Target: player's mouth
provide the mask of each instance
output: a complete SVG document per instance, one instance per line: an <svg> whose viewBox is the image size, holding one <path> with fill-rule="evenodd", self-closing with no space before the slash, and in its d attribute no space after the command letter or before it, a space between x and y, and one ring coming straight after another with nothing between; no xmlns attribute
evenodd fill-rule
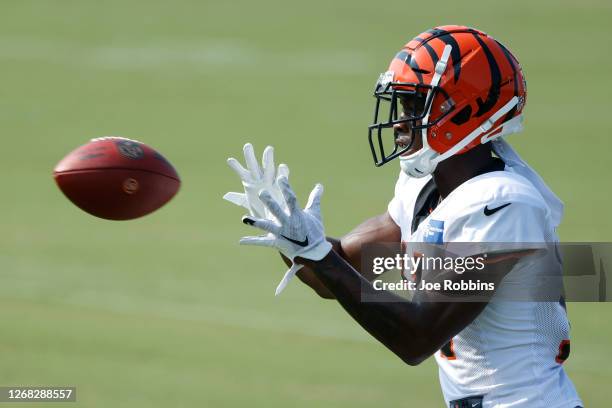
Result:
<svg viewBox="0 0 612 408"><path fill-rule="evenodd" d="M395 144L400 148L398 149L402 150L413 145L413 140L412 136L397 132L399 133L396 133ZM412 154L414 149L410 148L412 149L409 149L405 152L400 155L402 156L406 156Z"/></svg>

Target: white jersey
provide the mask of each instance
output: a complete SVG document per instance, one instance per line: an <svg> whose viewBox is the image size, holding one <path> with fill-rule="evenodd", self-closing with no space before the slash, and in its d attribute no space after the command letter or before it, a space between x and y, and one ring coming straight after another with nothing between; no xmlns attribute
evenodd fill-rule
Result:
<svg viewBox="0 0 612 408"><path fill-rule="evenodd" d="M562 364L569 348L569 324L564 306L558 302L497 301L495 296L478 317L435 354L439 369L440 382L446 403L471 396L484 396L482 407L492 408L573 408L583 405L573 385L565 373ZM520 242L526 248L557 240L554 228L551 224L549 209L540 194L528 180L510 171L495 171L472 178L455 189L422 221L413 233L413 217L418 194L432 178L413 179L401 173L395 188L395 195L388 208L389 215L401 228L402 242L431 242L441 244L456 242ZM497 294L504 291L504 283L510 276L524 282L533 281L542 258L532 259L528 257L520 260L497 288ZM492 214L490 210L505 206ZM485 215L485 205L490 211Z"/></svg>

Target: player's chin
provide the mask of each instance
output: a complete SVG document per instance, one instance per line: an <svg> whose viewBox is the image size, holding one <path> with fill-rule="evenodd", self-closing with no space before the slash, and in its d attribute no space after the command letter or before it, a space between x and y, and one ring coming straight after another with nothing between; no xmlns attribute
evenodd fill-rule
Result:
<svg viewBox="0 0 612 408"><path fill-rule="evenodd" d="M421 147L419 141L415 139L410 135L406 134L398 134L396 137L396 144L399 150L401 151L409 147L409 149L402 153L400 156L408 156L412 154L417 152Z"/></svg>
<svg viewBox="0 0 612 408"><path fill-rule="evenodd" d="M401 154L400 153L400 157L406 157L411 155L419 151L420 149L420 147L412 147ZM401 147L400 145L400 150L403 149L402 145Z"/></svg>

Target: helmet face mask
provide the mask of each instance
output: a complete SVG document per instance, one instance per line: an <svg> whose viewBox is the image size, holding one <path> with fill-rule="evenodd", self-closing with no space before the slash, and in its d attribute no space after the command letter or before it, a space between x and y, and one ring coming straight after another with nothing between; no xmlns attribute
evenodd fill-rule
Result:
<svg viewBox="0 0 612 408"><path fill-rule="evenodd" d="M434 126L453 111L452 101L441 87L411 82L390 82L383 85L379 81L374 92L376 103L374 110L374 121L368 128L368 138L375 166L379 167L404 154L411 149L414 142L416 132ZM425 124L423 122L431 110L431 105L438 95L449 101L447 111ZM412 134L412 141L409 145L399 146L397 142L398 135L395 127L406 123ZM386 74L380 74L382 78Z"/></svg>
<svg viewBox="0 0 612 408"><path fill-rule="evenodd" d="M424 84L401 82L389 82L385 84L381 84L379 79L374 94L376 100L373 123L368 128L368 135L370 147L377 167L381 166L409 151L413 146L418 133L435 125L453 110L451 109L426 124L421 123L427 116L431 109L431 105L438 94L443 95L446 99L446 93L441 87ZM406 124L410 132L410 143L401 145L397 143L398 135L395 125L402 125ZM387 74L381 74L381 79Z"/></svg>

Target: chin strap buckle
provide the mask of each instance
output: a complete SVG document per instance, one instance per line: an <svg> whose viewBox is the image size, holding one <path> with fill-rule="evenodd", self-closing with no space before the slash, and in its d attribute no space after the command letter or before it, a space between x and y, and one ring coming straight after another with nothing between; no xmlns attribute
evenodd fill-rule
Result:
<svg viewBox="0 0 612 408"><path fill-rule="evenodd" d="M446 60L440 59L436 64L435 68L435 72L436 74L441 76L445 71L447 66L447 58Z"/></svg>
<svg viewBox="0 0 612 408"><path fill-rule="evenodd" d="M444 73L447 67L452 47L451 45L447 44L444 49L440 59L436 64L435 69L435 73L430 84L432 86L437 86L439 81L441 77Z"/></svg>

